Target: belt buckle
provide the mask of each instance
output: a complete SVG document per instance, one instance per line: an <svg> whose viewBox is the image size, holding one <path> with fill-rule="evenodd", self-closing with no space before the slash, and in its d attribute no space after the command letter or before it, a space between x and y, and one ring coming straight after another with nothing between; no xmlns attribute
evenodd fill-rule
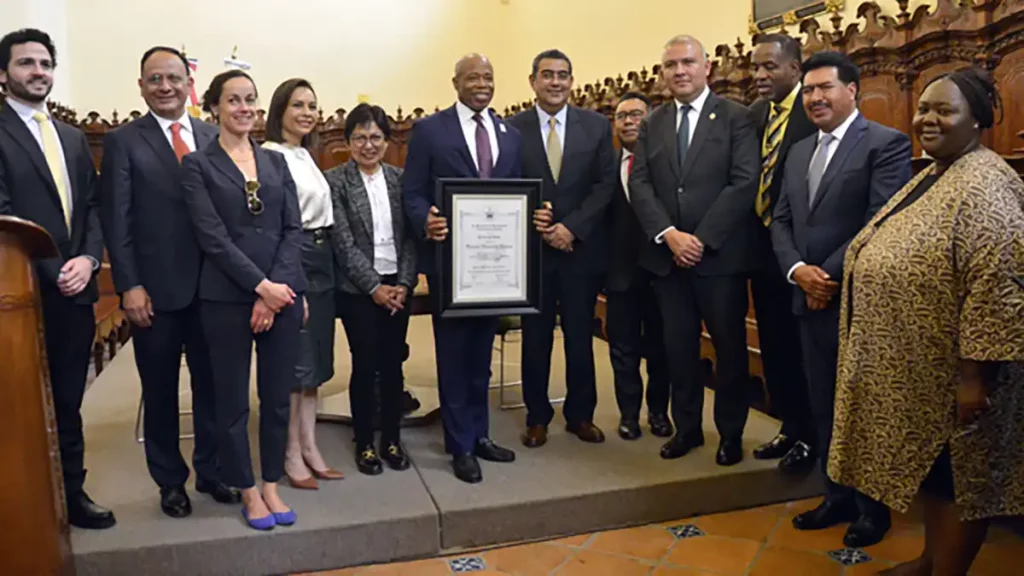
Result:
<svg viewBox="0 0 1024 576"><path fill-rule="evenodd" d="M323 229L318 229L313 232L314 242L317 245L322 245L324 242L324 237L325 235Z"/></svg>

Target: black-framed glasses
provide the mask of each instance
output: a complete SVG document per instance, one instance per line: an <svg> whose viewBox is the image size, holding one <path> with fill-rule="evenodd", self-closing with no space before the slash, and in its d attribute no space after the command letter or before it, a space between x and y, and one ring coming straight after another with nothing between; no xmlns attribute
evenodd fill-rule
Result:
<svg viewBox="0 0 1024 576"><path fill-rule="evenodd" d="M619 112L615 114L615 119L620 121L624 120L628 118L638 121L642 120L645 114L645 112L641 110L636 110L628 112Z"/></svg>
<svg viewBox="0 0 1024 576"><path fill-rule="evenodd" d="M246 201L249 212L254 216L259 215L264 211L264 204L257 194L260 187L260 183L254 180L250 180L245 182Z"/></svg>

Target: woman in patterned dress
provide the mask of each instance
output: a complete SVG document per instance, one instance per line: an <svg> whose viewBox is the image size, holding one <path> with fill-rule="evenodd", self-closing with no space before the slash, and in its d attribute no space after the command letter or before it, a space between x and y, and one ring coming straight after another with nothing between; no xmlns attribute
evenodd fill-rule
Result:
<svg viewBox="0 0 1024 576"><path fill-rule="evenodd" d="M925 511L925 549L921 558L884 572L888 574L965 575L984 540L991 517L1024 513L1024 183L999 155L979 144L983 130L991 127L1000 101L992 80L982 71L970 67L936 79L922 93L912 127L922 147L935 162L902 188L853 240L845 255L834 431L828 467L830 477L905 513L920 488Z"/></svg>

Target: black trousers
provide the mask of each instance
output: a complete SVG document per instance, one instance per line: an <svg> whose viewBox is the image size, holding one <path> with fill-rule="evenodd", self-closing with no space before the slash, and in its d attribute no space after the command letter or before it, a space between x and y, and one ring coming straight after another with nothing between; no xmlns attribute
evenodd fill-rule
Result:
<svg viewBox="0 0 1024 576"><path fill-rule="evenodd" d="M212 481L218 480L216 417L214 387L209 351L200 322L199 301L183 309L174 311L155 311L150 328L132 326L132 336L136 365L140 376L145 414L144 419L145 450L148 469L155 483L163 488L185 485L190 470L182 457L179 445L179 377L183 348L189 369L195 437L193 463L197 477Z"/></svg>
<svg viewBox="0 0 1024 576"><path fill-rule="evenodd" d="M711 337L716 356L716 387L714 415L717 428L722 438L741 438L748 415L748 383L749 377L745 318L748 305L746 279L743 275L701 277L689 269L674 268L666 277L655 278L655 287L664 320L664 334L667 350L672 392L672 416L678 435L701 433L704 392L700 366L701 325L703 321Z"/></svg>
<svg viewBox="0 0 1024 576"><path fill-rule="evenodd" d="M203 301L201 305L201 320L203 331L210 348L215 393L216 413L221 469L221 480L229 486L245 489L254 486L248 431L250 375L253 343L255 342L257 358L257 389L259 400L259 445L262 479L266 482L276 482L284 475L284 459L290 413L290 392L295 389L296 373L295 368L299 350L299 337L303 311L300 293L292 305L277 313L271 330L255 335L250 326L253 304Z"/></svg>
<svg viewBox="0 0 1024 576"><path fill-rule="evenodd" d="M890 514L887 507L852 488L835 483L827 475L828 452L832 435L839 340L839 324L840 308L834 299L830 306L821 311L809 311L799 317L800 333L809 391L810 404L816 425L821 467L826 479L826 499L836 501L853 500L862 515L878 518Z"/></svg>
<svg viewBox="0 0 1024 576"><path fill-rule="evenodd" d="M527 426L548 425L554 416L554 411L549 399L548 391L556 315L560 315L566 363L566 382L567 392L563 410L567 424L574 425L592 421L597 402L596 381L593 348L594 312L599 282L595 276L565 272L561 270L546 270L543 282L541 309L539 314L522 317L523 336L522 353L522 391L527 410Z"/></svg>
<svg viewBox="0 0 1024 576"><path fill-rule="evenodd" d="M95 333L95 318L93 306L76 304L73 299L62 296L55 288L44 287L42 291L42 303L46 348L66 497L71 498L82 491L85 479L83 426L80 411L84 395L88 370Z"/></svg>
<svg viewBox="0 0 1024 576"><path fill-rule="evenodd" d="M376 405L374 391L375 375L380 374L381 437L383 442L399 441L403 405L402 400L403 382L402 365L409 322L411 301L408 297L402 311L393 315L386 309L377 305L369 295L346 294L342 299L343 324L348 340L352 358L352 371L350 381L350 396L353 424L357 446L362 447L374 444L374 417ZM394 286L396 281L395 277L384 277L383 284Z"/></svg>
<svg viewBox="0 0 1024 576"><path fill-rule="evenodd" d="M781 434L802 441L811 446L815 445L815 425L810 408L800 342L800 331L797 320L792 312L793 290L799 290L785 279L770 248L770 242L767 250L763 250L764 266L752 274L750 278L766 386L770 399L772 414L782 421Z"/></svg>
<svg viewBox="0 0 1024 576"><path fill-rule="evenodd" d="M630 287L623 291L607 291L607 331L610 359L613 371L616 398L622 420L639 421L644 395L644 384L640 371L641 358L646 358L647 382L646 396L648 415L667 415L668 411L670 388L670 378L664 338L664 325L653 288L653 274L636 266Z"/></svg>

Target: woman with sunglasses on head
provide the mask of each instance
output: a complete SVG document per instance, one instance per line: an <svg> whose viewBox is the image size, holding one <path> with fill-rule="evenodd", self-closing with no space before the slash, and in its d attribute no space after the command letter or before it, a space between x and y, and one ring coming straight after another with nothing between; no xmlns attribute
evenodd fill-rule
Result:
<svg viewBox="0 0 1024 576"><path fill-rule="evenodd" d="M284 155L296 186L303 230L302 247L302 265L308 284L305 295L308 320L301 332L299 359L296 368L296 386L291 395L291 407L285 463L285 474L293 487L303 489L318 489L317 480L335 480L344 478L341 473L327 466L316 442L315 429L319 385L333 378L333 352L335 329L334 274L335 258L329 235L334 223L330 191L327 181L308 150L318 118L317 97L308 80L290 79L279 86L272 96L266 124L264 148L276 151Z"/></svg>
<svg viewBox="0 0 1024 576"><path fill-rule="evenodd" d="M346 118L345 135L353 159L327 172L334 209L335 231L333 237L341 268L339 279L341 315L352 355L352 371L349 390L357 453L357 467L363 474L376 475L383 471L382 458L393 470L406 470L410 462L400 442L400 425L403 407L402 364L410 315L409 298L416 283L416 250L402 206L401 170L382 161L390 134L390 124L382 108L363 103L353 109ZM381 427L380 452L376 450L374 440L375 376L379 372Z"/></svg>
<svg viewBox="0 0 1024 576"><path fill-rule="evenodd" d="M256 117L257 89L248 74L236 69L217 74L204 95L204 108L220 122L219 137L202 150L185 156L182 163L184 193L196 236L204 255L199 282L201 326L211 349L222 479L228 485L241 489L244 506L242 513L251 528L263 530L296 522L295 513L282 502L276 482L284 475L284 458L289 416L289 394L294 388L306 281L301 265L302 228L295 185L283 155L257 147L250 135ZM257 354L257 387L260 404L259 423L260 457L263 485L261 492L254 482L248 437L249 395L251 357L254 340Z"/></svg>

